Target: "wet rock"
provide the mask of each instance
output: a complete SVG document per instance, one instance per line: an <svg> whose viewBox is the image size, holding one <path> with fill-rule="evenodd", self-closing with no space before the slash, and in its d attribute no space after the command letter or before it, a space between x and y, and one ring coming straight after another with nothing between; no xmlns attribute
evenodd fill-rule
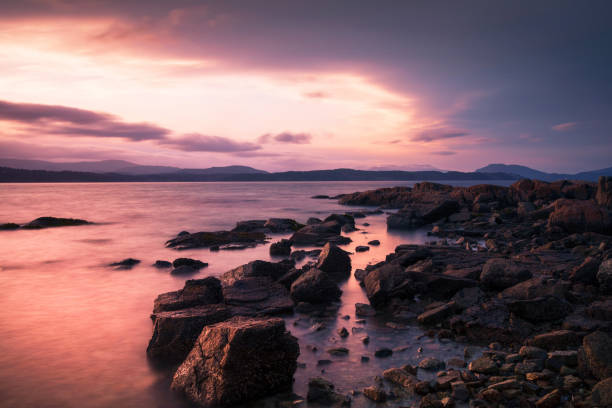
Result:
<svg viewBox="0 0 612 408"><path fill-rule="evenodd" d="M512 298L518 300L527 300L534 299L538 297L554 296L560 299L564 299L566 294L568 291L568 285L563 284L557 280L543 277L536 277L524 281L505 289L501 293L501 297Z"/></svg>
<svg viewBox="0 0 612 408"><path fill-rule="evenodd" d="M473 361L469 364L468 369L473 372L484 374L496 374L498 371L498 367L496 363L488 357L484 356L479 358L478 358Z"/></svg>
<svg viewBox="0 0 612 408"><path fill-rule="evenodd" d="M380 245L380 241L378 240L372 240L368 242L368 245L374 246L378 246Z"/></svg>
<svg viewBox="0 0 612 408"><path fill-rule="evenodd" d="M232 307L233 313L237 315L248 316L276 315L293 312L293 303L289 296L288 290L282 285L273 281L270 277L252 277L234 281L230 284L223 282L223 297L226 304Z"/></svg>
<svg viewBox="0 0 612 408"><path fill-rule="evenodd" d="M376 315L376 313L375 309L370 306L370 305L362 303L356 303L355 306L356 312L356 316L361 317L368 317Z"/></svg>
<svg viewBox="0 0 612 408"><path fill-rule="evenodd" d="M321 303L328 303L336 301L340 298L342 292L334 281L324 272L318 269L314 268L309 270L297 279L291 286L291 298L296 302Z"/></svg>
<svg viewBox="0 0 612 408"><path fill-rule="evenodd" d="M517 300L509 302L508 306L511 312L530 322L542 322L553 321L561 319L568 315L573 310L569 303L554 296L546 296L527 300Z"/></svg>
<svg viewBox="0 0 612 408"><path fill-rule="evenodd" d="M547 357L547 352L543 349L537 347L531 346L524 346L520 348L519 353L520 356L525 359L538 359L545 360Z"/></svg>
<svg viewBox="0 0 612 408"><path fill-rule="evenodd" d="M597 273L600 266L600 261L596 259L591 257L587 257L582 264L572 269L570 273L569 278L572 282L579 283L589 284L590 285L597 284Z"/></svg>
<svg viewBox="0 0 612 408"><path fill-rule="evenodd" d="M349 354L349 350L347 348L343 347L338 347L336 348L332 348L327 350L327 351L330 355L337 356L345 356ZM348 337L348 332L346 334Z"/></svg>
<svg viewBox="0 0 612 408"><path fill-rule="evenodd" d="M596 407L608 407L612 406L612 377L601 381L596 384L593 388L589 399L591 404Z"/></svg>
<svg viewBox="0 0 612 408"><path fill-rule="evenodd" d="M506 259L497 258L488 260L483 267L480 279L481 282L485 287L496 290L502 290L528 279L532 277L532 274L526 269Z"/></svg>
<svg viewBox="0 0 612 408"><path fill-rule="evenodd" d="M11 223L2 223L4 224L0 224L0 231L3 230L15 230L20 228L20 226L19 224Z"/></svg>
<svg viewBox="0 0 612 408"><path fill-rule="evenodd" d="M167 241L165 246L180 250L195 248L200 248L217 246L219 247L230 244L248 244L250 245L263 244L266 237L264 233L260 232L219 231L213 232L202 232L182 234L173 239Z"/></svg>
<svg viewBox="0 0 612 408"><path fill-rule="evenodd" d="M198 270L190 266L186 265L183 265L173 269L170 273L173 275L188 275L197 273Z"/></svg>
<svg viewBox="0 0 612 408"><path fill-rule="evenodd" d="M184 288L178 291L170 292L159 295L155 300L153 312L156 313L167 311L177 310L196 306L220 303L224 300L221 287L221 282L216 278L212 277L208 277L203 279L191 280L186 281Z"/></svg>
<svg viewBox="0 0 612 408"><path fill-rule="evenodd" d="M322 246L329 242L337 244L346 244L351 242L350 238L340 236L342 225L337 221L333 220L330 221L312 224L306 226L300 229L293 234L290 239L294 245L313 245Z"/></svg>
<svg viewBox="0 0 612 408"><path fill-rule="evenodd" d="M292 219L282 218L272 218L265 221L264 228L268 231L274 233L283 233L294 232L305 226Z"/></svg>
<svg viewBox="0 0 612 408"><path fill-rule="evenodd" d="M232 284L234 281L254 277L267 277L275 281L283 276L295 266L295 262L292 260L285 260L278 262L271 262L260 260L255 260L226 272L222 276L222 280L228 284Z"/></svg>
<svg viewBox="0 0 612 408"><path fill-rule="evenodd" d="M315 195L310 198L314 199L330 199L330 196L326 195Z"/></svg>
<svg viewBox="0 0 612 408"><path fill-rule="evenodd" d="M398 385L407 390L411 390L418 381L415 375L409 373L401 368L391 368L383 371L383 378L393 383Z"/></svg>
<svg viewBox="0 0 612 408"><path fill-rule="evenodd" d="M205 326L223 321L232 317L232 313L226 305L220 304L211 304L184 309L157 313L153 315L154 322L153 335L147 348L147 356L157 362L163 362L169 364L182 362L193 347L196 340Z"/></svg>
<svg viewBox="0 0 612 408"><path fill-rule="evenodd" d="M350 405L350 400L348 397L336 392L335 387L332 383L319 377L309 379L308 387L307 400L310 403L314 403L326 406L346 406Z"/></svg>
<svg viewBox="0 0 612 408"><path fill-rule="evenodd" d="M393 353L394 352L390 349L388 348L380 348L375 351L374 356L378 358L383 358L390 357Z"/></svg>
<svg viewBox="0 0 612 408"><path fill-rule="evenodd" d="M407 275L401 266L393 264L386 264L369 272L363 281L365 286L367 296L371 304L374 308L378 308L382 307L388 303L390 299L394 297L403 298L414 296L415 292L413 287L408 284L407 279Z"/></svg>
<svg viewBox="0 0 612 408"><path fill-rule="evenodd" d="M172 263L168 261L162 260L156 260L156 262L152 265L155 267L161 269L166 268L170 268L172 265Z"/></svg>
<svg viewBox="0 0 612 408"><path fill-rule="evenodd" d="M612 258L601 263L596 276L598 283L599 281L600 288L602 292L608 294L612 294Z"/></svg>
<svg viewBox="0 0 612 408"><path fill-rule="evenodd" d="M335 280L342 280L347 278L350 276L351 268L351 259L347 252L330 243L326 243L322 250L317 263L316 268L328 274L328 276Z"/></svg>
<svg viewBox="0 0 612 408"><path fill-rule="evenodd" d="M460 290L452 297L451 301L455 302L458 308L465 309L477 304L481 302L482 299L484 299L484 294L480 288L476 287L470 287L468 288L464 288Z"/></svg>
<svg viewBox="0 0 612 408"><path fill-rule="evenodd" d="M173 261L172 265L175 269L181 266L188 266L194 269L198 270L208 266L208 263L202 262L202 261L189 258L178 258Z"/></svg>
<svg viewBox="0 0 612 408"><path fill-rule="evenodd" d="M290 240L282 239L282 240L271 244L270 246L270 250L269 251L271 256L289 256L291 253L291 242Z"/></svg>
<svg viewBox="0 0 612 408"><path fill-rule="evenodd" d="M541 397L536 403L536 408L555 408L560 406L561 402L561 395L562 397L561 390L557 389Z"/></svg>
<svg viewBox="0 0 612 408"><path fill-rule="evenodd" d="M338 333L341 338L345 338L349 336L349 333L347 329L343 327L344 328L339 329L338 332Z"/></svg>
<svg viewBox="0 0 612 408"><path fill-rule="evenodd" d="M387 397L387 395L385 391L380 387L374 385L374 386L367 387L363 389L363 392L364 396L373 401L378 402L382 402L386 401Z"/></svg>
<svg viewBox="0 0 612 408"><path fill-rule="evenodd" d="M123 270L127 270L131 269L142 261L132 258L127 258L121 261L109 264L110 267L115 267L116 269Z"/></svg>
<svg viewBox="0 0 612 408"><path fill-rule="evenodd" d="M557 330L554 331L537 335L526 342L530 345L549 350L565 350L577 346L581 343L581 337L573 331L567 330Z"/></svg>
<svg viewBox="0 0 612 408"><path fill-rule="evenodd" d="M457 278L441 274L424 271L413 270L417 263L406 270L405 274L408 279L404 284L410 284L415 292L436 300L448 300L460 290L466 288L475 287L479 284L476 280ZM429 261L421 261L425 263Z"/></svg>
<svg viewBox="0 0 612 408"><path fill-rule="evenodd" d="M58 227L69 226L76 226L92 224L91 222L85 220L79 219L66 218L46 217L40 217L22 226L21 228L26 229L38 229Z"/></svg>
<svg viewBox="0 0 612 408"><path fill-rule="evenodd" d="M452 301L437 307L428 310L417 317L417 319L421 324L426 325L432 325L440 323L460 310L460 308L456 303Z"/></svg>
<svg viewBox="0 0 612 408"><path fill-rule="evenodd" d="M296 370L299 351L298 340L285 330L285 325L283 319L252 319L234 318L229 321L206 327L198 338L192 350L173 376L171 388L183 394L190 400L203 406L233 405L251 401L292 388L293 376Z"/></svg>
<svg viewBox="0 0 612 408"><path fill-rule="evenodd" d="M578 354L578 359L579 369L584 373L593 375L597 379L601 380L612 376L612 337L604 332L597 331L588 335L583 338L583 344Z"/></svg>
<svg viewBox="0 0 612 408"><path fill-rule="evenodd" d="M548 227L558 227L568 232L596 232L606 234L612 233L612 219L608 211L594 202L589 200L579 200L559 199L554 204L554 211L549 215Z"/></svg>
<svg viewBox="0 0 612 408"><path fill-rule="evenodd" d="M370 250L369 246L358 246L355 248L355 252L365 252Z"/></svg>
<svg viewBox="0 0 612 408"><path fill-rule="evenodd" d="M358 282L362 282L367 274L368 274L368 271L364 269L356 269L354 273L355 278Z"/></svg>
<svg viewBox="0 0 612 408"><path fill-rule="evenodd" d="M428 357L421 360L418 365L419 368L430 371L443 369L445 367L445 363L442 361L436 358L432 357Z"/></svg>
<svg viewBox="0 0 612 408"><path fill-rule="evenodd" d="M578 355L577 351L573 350L566 351L556 351L548 353L545 365L549 369L559 372L563 366L571 367L575 367L578 362Z"/></svg>

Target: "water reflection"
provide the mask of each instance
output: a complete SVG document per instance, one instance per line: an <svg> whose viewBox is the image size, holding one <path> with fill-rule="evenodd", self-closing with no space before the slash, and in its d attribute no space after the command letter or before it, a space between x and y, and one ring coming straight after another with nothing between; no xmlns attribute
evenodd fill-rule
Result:
<svg viewBox="0 0 612 408"><path fill-rule="evenodd" d="M43 215L84 218L99 225L39 230L0 231L0 394L3 407L179 407L185 405L168 390L168 373L154 370L147 363L145 351L151 332L150 315L154 298L160 293L181 288L186 279L215 275L254 259L269 259L267 246L231 251L190 250L178 252L165 248L163 243L180 231L216 230L232 228L238 220L289 217L303 222L309 217L323 217L334 211L347 211L334 201L309 199L312 195L341 193L402 184L397 182L387 183L356 182L352 183L173 183L23 184L3 185L1 192L0 222L24 223ZM326 373L343 391L371 384L371 378L387 367L417 361L417 347L438 347L450 356L460 352L458 347L421 338L418 328L396 332L370 318L360 332L341 340L336 333L337 327L360 328L355 322L354 302L367 302L357 282L352 277L343 286L344 294L339 316L350 315L350 320L335 318L328 322L325 330L312 332L308 321L297 315L288 319L288 328L299 337L302 350L300 360L307 365L296 374L295 391L305 396L307 377L320 373L316 360L328 358L335 362L325 367ZM347 250L377 238L382 245L352 256L355 268L380 261L398 244L423 241L424 233L387 233L385 226L385 215L379 215L357 220L360 230L349 234L354 241ZM150 266L158 259L172 260L180 256L200 259L211 264L194 276L178 277ZM406 343L407 349L383 360L373 358L366 365L360 362L361 355L371 355L374 348ZM128 257L142 259L142 263L130 270L114 270L105 266ZM333 345L342 345L351 351L345 358L327 357L325 350ZM358 338L369 333L373 341L365 347ZM318 353L306 351L306 344L318 344Z"/></svg>

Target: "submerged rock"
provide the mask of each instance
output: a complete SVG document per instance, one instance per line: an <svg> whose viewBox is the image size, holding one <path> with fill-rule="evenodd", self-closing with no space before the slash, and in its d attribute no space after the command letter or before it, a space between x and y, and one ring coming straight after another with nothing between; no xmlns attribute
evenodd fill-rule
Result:
<svg viewBox="0 0 612 408"><path fill-rule="evenodd" d="M168 268L172 267L172 263L168 261L162 260L156 260L156 262L152 265L155 267L161 269Z"/></svg>
<svg viewBox="0 0 612 408"><path fill-rule="evenodd" d="M56 227L71 226L76 226L92 224L91 222L85 220L79 219L66 218L46 217L40 217L22 226L21 228L26 229L39 229Z"/></svg>
<svg viewBox="0 0 612 408"><path fill-rule="evenodd" d="M208 263L202 262L202 261L189 258L178 258L173 261L172 265L175 269L176 268L183 266L188 266L194 269L198 270L204 268L208 266Z"/></svg>
<svg viewBox="0 0 612 408"><path fill-rule="evenodd" d="M166 242L166 246L172 248L180 250L194 248L198 248L220 246L231 244L264 244L266 235L262 232L218 231L214 232L208 232L186 233L178 235L177 237Z"/></svg>
<svg viewBox="0 0 612 408"><path fill-rule="evenodd" d="M20 225L15 223L2 223L4 224L0 224L0 230L15 230L20 228Z"/></svg>
<svg viewBox="0 0 612 408"><path fill-rule="evenodd" d="M132 258L127 258L121 261L109 264L110 267L114 267L117 269L124 270L128 270L133 268L133 267L141 262L140 260Z"/></svg>
<svg viewBox="0 0 612 408"><path fill-rule="evenodd" d="M310 378L308 385L307 402L314 403L324 406L350 406L350 399L346 396L336 392L335 387L331 382L319 377Z"/></svg>
<svg viewBox="0 0 612 408"><path fill-rule="evenodd" d="M192 350L173 376L171 388L183 394L190 400L204 407L227 406L248 402L286 390L291 388L297 365L297 358L300 352L297 339L286 331L284 321L278 318L268 319L252 319L234 318L229 321L206 327L198 338Z"/></svg>

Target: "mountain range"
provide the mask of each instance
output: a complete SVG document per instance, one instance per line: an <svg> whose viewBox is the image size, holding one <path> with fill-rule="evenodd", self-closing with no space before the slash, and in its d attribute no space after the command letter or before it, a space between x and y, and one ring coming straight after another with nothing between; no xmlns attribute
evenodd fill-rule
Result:
<svg viewBox="0 0 612 408"><path fill-rule="evenodd" d="M203 168L183 168L168 166L139 165L128 161L114 160L71 162L52 162L39 160L5 159L0 158L0 182L64 182L89 181L93 182L116 181L314 181L403 180L407 181L426 180L438 181L451 180L516 180L522 178L531 178L549 181L568 179L594 181L603 175L612 176L612 167L592 171L570 174L547 173L524 166L512 164L491 164L471 172L442 171L428 165L376 167L367 170L339 169L304 171L289 171L272 173L246 166L239 165Z"/></svg>
<svg viewBox="0 0 612 408"><path fill-rule="evenodd" d="M571 174L553 173L548 173L533 169L525 166L513 164L490 164L486 166L478 169L475 172L482 173L504 173L516 175L522 178L538 179L545 181L551 181L565 179L591 181L595 181L601 176L612 176L612 167L590 171Z"/></svg>

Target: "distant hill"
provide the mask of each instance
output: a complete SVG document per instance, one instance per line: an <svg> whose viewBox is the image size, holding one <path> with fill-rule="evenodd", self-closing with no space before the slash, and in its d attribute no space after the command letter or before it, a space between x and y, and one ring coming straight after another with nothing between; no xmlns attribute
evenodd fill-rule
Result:
<svg viewBox="0 0 612 408"><path fill-rule="evenodd" d="M99 173L64 171L31 170L0 167L0 182L139 182L226 181L393 181L417 181L421 180L440 181L465 180L481 181L500 180L516 180L518 176L501 173L475 173L427 171L417 172L393 171L370 171L347 169L343 169L308 171L293 171L274 173L263 172L248 168L255 171L250 173L216 173L225 169L208 172L196 171L197 172L184 171L156 174L142 174ZM240 169L233 169L237 171L245 171Z"/></svg>
<svg viewBox="0 0 612 408"><path fill-rule="evenodd" d="M608 168L573 174L549 173L544 172L520 165L512 164L490 164L475 171L478 173L504 173L517 175L521 178L540 179L538 180L551 181L565 179L569 179L591 181L596 181L601 176L612 176L612 167Z"/></svg>
<svg viewBox="0 0 612 408"><path fill-rule="evenodd" d="M128 161L120 160L87 161L75 162L53 162L38 160L28 160L0 158L0 167L6 167L15 169L57 171L85 172L92 173L113 173L131 175L152 175L176 173L195 174L239 174L268 173L264 171L245 166L236 166L214 167L199 169L183 169L178 167L164 166L139 165Z"/></svg>

